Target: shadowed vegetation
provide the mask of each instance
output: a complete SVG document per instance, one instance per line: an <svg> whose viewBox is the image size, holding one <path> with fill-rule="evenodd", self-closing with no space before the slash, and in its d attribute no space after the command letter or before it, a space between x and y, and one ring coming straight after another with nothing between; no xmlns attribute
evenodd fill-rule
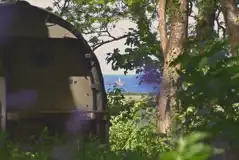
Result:
<svg viewBox="0 0 239 160"><path fill-rule="evenodd" d="M21 146L6 139L5 134L1 134L0 153L0 159L25 160L46 160L57 159L62 160L95 159L106 160L111 159L178 160L206 160L211 159L238 160L239 134L238 128L239 124L239 65L238 48L239 42L238 1L233 0L134 0L56 0L53 8L48 8L74 25L87 39L93 50L115 41L124 40L126 49L116 48L112 51L108 51L106 61L111 65L113 70L124 69L126 75L129 70L136 70L143 82L160 84L160 91L157 95L137 93L125 93L120 89L114 88L108 92L108 108L107 112L110 122L109 143L103 145L94 137L90 137L69 143L64 137L50 136L45 129L40 139L35 140L35 144ZM127 20L134 23L136 27L130 28L119 36L114 36L115 29L121 20Z"/></svg>

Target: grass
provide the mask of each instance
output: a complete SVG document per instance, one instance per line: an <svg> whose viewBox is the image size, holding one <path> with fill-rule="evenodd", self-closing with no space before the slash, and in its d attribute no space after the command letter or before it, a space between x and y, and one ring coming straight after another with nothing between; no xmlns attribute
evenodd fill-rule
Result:
<svg viewBox="0 0 239 160"><path fill-rule="evenodd" d="M125 95L126 100L133 100L137 101L141 99L142 97L142 95Z"/></svg>
<svg viewBox="0 0 239 160"><path fill-rule="evenodd" d="M137 101L141 99L143 98L141 97L148 96L151 94L149 93L136 93L130 92L126 92L122 94L125 96L126 100L133 100Z"/></svg>

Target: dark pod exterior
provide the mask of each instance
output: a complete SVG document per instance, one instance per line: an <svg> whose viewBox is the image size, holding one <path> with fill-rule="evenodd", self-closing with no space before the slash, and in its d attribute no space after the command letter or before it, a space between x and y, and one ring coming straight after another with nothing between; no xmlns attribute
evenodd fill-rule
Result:
<svg viewBox="0 0 239 160"><path fill-rule="evenodd" d="M81 133L91 133L99 135L104 140L108 132L105 115L107 101L103 78L98 60L88 44L83 37L74 26L57 16L47 11L31 5L26 2L18 2L15 4L0 4L0 75L1 73L0 82L1 120L1 128L7 131L12 139L17 140L26 140L31 135L35 135L40 134L43 128L47 126L50 132L57 132L66 133L74 137Z"/></svg>

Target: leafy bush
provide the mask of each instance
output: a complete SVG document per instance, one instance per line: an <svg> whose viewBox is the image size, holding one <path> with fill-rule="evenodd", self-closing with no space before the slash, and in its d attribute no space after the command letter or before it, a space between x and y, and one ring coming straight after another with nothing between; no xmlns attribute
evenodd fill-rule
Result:
<svg viewBox="0 0 239 160"><path fill-rule="evenodd" d="M27 148L21 145L16 144L6 140L5 134L2 134L1 139L1 144L5 143L1 146L0 159L15 160L50 160L54 159L61 160L109 160L113 159L118 160L126 159L139 160L144 160L148 159L157 160L174 160L178 159L185 160L205 160L212 155L220 152L201 142L208 134L198 132L189 134L189 135L175 139L175 147L170 148L170 150L164 148L165 152L161 152L153 157L149 157L148 155L142 154L142 150L132 151L129 150L122 153L116 152L111 149L107 146L100 146L100 143L98 143L97 139L92 138L86 142L82 142L79 144L75 143L71 143L71 145L56 137L49 137L47 134L46 129L43 134L45 141L40 141L35 144L31 147ZM155 143L155 145L160 145L160 143Z"/></svg>
<svg viewBox="0 0 239 160"><path fill-rule="evenodd" d="M179 159L184 160L205 160L209 157L215 153L213 148L201 142L207 135L207 134L199 132L188 134L185 138L181 137L175 140L175 136L173 139L167 135L161 135L157 134L156 129L155 121L157 117L156 111L155 104L150 97L145 97L138 101L127 100L122 96L120 91L115 88L117 92L111 96L113 94L109 94L110 102L118 102L115 104L123 104L128 107L120 109L117 115L111 116L110 139L110 149L119 155L123 155L128 157L130 159L154 159L167 160L174 160ZM114 103L110 103L113 110L114 108Z"/></svg>
<svg viewBox="0 0 239 160"><path fill-rule="evenodd" d="M111 117L110 124L111 122L110 133L110 145L112 150L120 153L127 152L137 152L142 154L140 155L148 155L152 157L156 156L161 151L169 149L171 145L166 144L166 137L159 137L156 133L155 118L156 120L156 107L155 109L156 104L152 102L149 97L144 97L139 101L130 100L126 100L120 89L114 87L108 95L109 102L108 104L110 109Z"/></svg>
<svg viewBox="0 0 239 160"><path fill-rule="evenodd" d="M112 151L122 151L139 152L142 154L146 154L152 156L156 156L160 152L170 149L171 146L167 143L168 139L162 136L161 137L157 134L156 130L155 121L155 107L147 107L147 99L142 99L142 100L133 104L129 111L122 111L119 115L112 117L111 122L112 126L110 128L110 143Z"/></svg>
<svg viewBox="0 0 239 160"><path fill-rule="evenodd" d="M223 151L219 149L215 149L201 142L208 136L206 133L199 132L195 132L185 136L184 138L182 137L178 138L176 142L176 146L174 150L167 152L165 152L160 155L160 159L163 160L178 160L176 159L185 160L206 160L213 155L215 155L223 152Z"/></svg>
<svg viewBox="0 0 239 160"><path fill-rule="evenodd" d="M205 160L214 153L214 149L201 142L207 135L203 133L192 133L187 136L178 138L167 135L161 135L156 133L156 102L152 100L152 97L145 96L139 101L129 100L125 98L120 89L114 88L108 95L111 121L110 134L110 143L106 146L102 146L99 140L93 137L89 137L89 139L82 141L68 142L65 138L56 136L53 137L49 136L47 129L43 130L40 139L36 139L34 144L29 146L25 146L11 142L6 139L6 134L2 134L0 137L0 159L19 160L49 160L53 159L66 160L78 160L82 159L87 160L94 160L96 159L109 160L113 159L118 160L126 159L139 160L158 160L160 157L160 160L173 160L177 159L186 160Z"/></svg>
<svg viewBox="0 0 239 160"><path fill-rule="evenodd" d="M188 47L185 49L185 53L178 58L175 62L175 64L181 64L181 69L179 72L181 78L182 84L178 89L177 96L178 100L181 104L181 108L177 112L178 127L181 131L183 127L185 132L191 132L197 130L208 132L214 135L213 138L217 139L223 136L223 140L229 142L230 147L239 145L238 140L238 134L239 114L238 110L239 88L239 83L238 74L239 76L238 56L230 56L230 50L226 41L222 40L212 40L200 45L194 42L189 43Z"/></svg>
<svg viewBox="0 0 239 160"><path fill-rule="evenodd" d="M129 103L125 103L125 97L123 93L122 94L123 90L123 89L118 88L114 86L113 88L108 90L108 108L109 116L115 116L119 114L120 114L121 111L127 110L133 105Z"/></svg>

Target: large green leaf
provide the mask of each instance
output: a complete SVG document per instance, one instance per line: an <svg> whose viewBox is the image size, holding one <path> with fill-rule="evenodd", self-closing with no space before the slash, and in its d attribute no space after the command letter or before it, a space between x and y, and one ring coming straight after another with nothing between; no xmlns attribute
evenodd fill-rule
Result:
<svg viewBox="0 0 239 160"><path fill-rule="evenodd" d="M204 67L208 64L208 58L207 57L203 57L199 63L198 68L202 69Z"/></svg>

